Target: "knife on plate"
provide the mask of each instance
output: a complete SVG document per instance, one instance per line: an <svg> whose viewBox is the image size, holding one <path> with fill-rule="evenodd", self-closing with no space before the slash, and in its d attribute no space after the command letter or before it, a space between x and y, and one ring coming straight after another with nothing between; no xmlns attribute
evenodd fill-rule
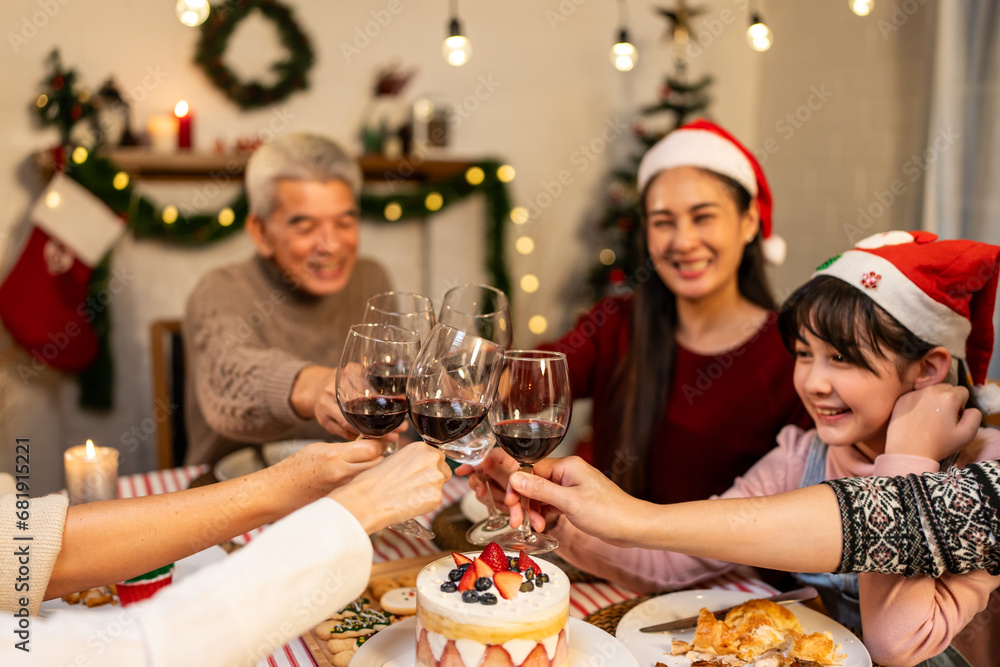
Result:
<svg viewBox="0 0 1000 667"><path fill-rule="evenodd" d="M698 615L660 624L640 628L640 632L647 633L653 633L690 628L697 626ZM764 599L775 602L797 602L812 599L820 595L814 587L805 587L776 595ZM712 613L717 619L722 620L733 607L723 609Z"/></svg>

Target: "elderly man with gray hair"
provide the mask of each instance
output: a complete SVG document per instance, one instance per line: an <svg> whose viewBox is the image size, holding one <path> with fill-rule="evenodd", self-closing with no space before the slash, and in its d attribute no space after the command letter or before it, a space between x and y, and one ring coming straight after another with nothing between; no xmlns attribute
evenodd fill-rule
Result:
<svg viewBox="0 0 1000 667"><path fill-rule="evenodd" d="M360 166L333 142L311 134L283 135L258 150L248 162L245 179L250 208L245 227L258 252L251 259L211 271L200 282L188 300L183 326L188 375L185 404L189 443L187 463L211 463L243 445L295 438L327 440L330 433L347 438L357 436L344 421L335 398L335 371L350 326L360 320L367 298L391 288L384 270L374 261L358 258L359 216L357 196L361 183Z"/></svg>

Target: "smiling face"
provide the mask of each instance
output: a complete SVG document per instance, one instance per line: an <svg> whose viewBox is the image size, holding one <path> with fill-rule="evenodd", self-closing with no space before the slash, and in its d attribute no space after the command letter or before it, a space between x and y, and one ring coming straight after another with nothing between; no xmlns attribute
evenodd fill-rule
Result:
<svg viewBox="0 0 1000 667"><path fill-rule="evenodd" d="M740 212L731 190L717 177L703 170L691 167L680 167L662 171L650 184L645 197L647 247L659 277L678 299L696 301L730 290L737 293L737 273L743 257L744 248L758 231L758 216L755 202L747 212Z"/></svg>
<svg viewBox="0 0 1000 667"><path fill-rule="evenodd" d="M897 399L914 387L918 366L915 362L906 363L900 373L897 355L886 351L887 358L868 352L867 357L875 373L846 360L837 350L805 328L800 331L801 339L795 342L794 386L805 407L815 422L818 434L822 441L831 446L848 446L856 444L867 454L872 457L883 452L889 419Z"/></svg>
<svg viewBox="0 0 1000 667"><path fill-rule="evenodd" d="M312 295L321 296L339 292L346 286L356 262L359 234L358 208L350 187L342 181L279 180L275 185L275 205L272 215L265 221L251 214L247 220L247 230L261 255L274 260L283 273L289 277L297 287Z"/></svg>

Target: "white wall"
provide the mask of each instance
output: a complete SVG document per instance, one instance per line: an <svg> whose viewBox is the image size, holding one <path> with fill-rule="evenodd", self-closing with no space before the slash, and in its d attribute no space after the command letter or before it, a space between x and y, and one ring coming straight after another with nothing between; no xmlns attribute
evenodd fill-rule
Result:
<svg viewBox="0 0 1000 667"><path fill-rule="evenodd" d="M638 69L625 75L611 69L607 52L618 28L615 3L592 0L459 4L461 17L476 50L469 65L457 69L446 65L439 52L447 20L447 4L398 0L400 11L347 61L340 43L351 43L391 3L288 0L318 54L309 90L267 110L242 113L215 90L192 62L197 33L175 20L172 0L6 0L0 6L0 24L6 43L0 46L0 115L5 149L0 155L0 238L7 267L15 259L28 227L25 214L41 186L26 163L34 152L52 145L57 135L35 126L31 107L45 73L44 61L52 47L59 47L65 64L77 69L82 83L94 89L113 73L124 90L132 92L137 130L151 114L166 112L178 99L188 99L196 115L196 145L209 150L215 139L254 135L275 122L284 130L323 131L354 148L375 71L394 59L419 71L407 92L411 96L433 94L467 110L454 135L453 155L471 158L494 156L512 163L519 175L511 187L515 203L538 202L565 169L573 181L524 229L508 228L510 240L522 233L535 237L536 251L527 257L508 253L512 278L533 271L542 284L535 295L514 291L517 344L529 346L538 340L525 327L529 316L542 312L550 322L549 338L569 324L572 308L565 296L596 259L587 242L586 224L595 222L604 204L606 173L635 150L627 130L590 161L580 160L580 147L599 140L608 123L630 125L635 109L654 100L661 82L671 68L665 21L653 14L654 1L631 2L631 33L642 55ZM15 436L31 436L36 454L33 476L39 491L61 486L60 452L88 437L111 445L152 415L147 355L147 323L155 317L179 315L185 296L204 270L250 252L244 239L191 251L125 238L115 252L115 265L130 269L136 278L113 302L118 387L116 409L105 416L76 411L75 383L51 371L25 384L10 376L10 361L24 361L23 353L9 349L0 384L0 469L10 469L13 456L4 449ZM713 0L700 3L710 9L696 35L701 46L690 67L693 76L711 72L714 78L712 115L752 146L763 136L759 120L762 64L779 53L755 54L744 45L745 16L741 0ZM461 254L461 243L478 243L480 209L472 202L443 217L434 238L453 256ZM273 39L265 27L249 25L233 39L233 53L250 71L269 62ZM135 471L152 465L152 439L146 448L123 454L122 470ZM366 230L364 251L382 251L386 230ZM467 265L459 277L442 272L425 289L438 294L446 281L473 274ZM399 259L397 283L413 280ZM16 48L9 42L11 32L28 38ZM390 235L408 244L413 229ZM783 63L794 68L799 54L791 52ZM47 6L57 9L52 17L43 17ZM152 192L159 197L186 195ZM771 12L786 11L773 2Z"/></svg>

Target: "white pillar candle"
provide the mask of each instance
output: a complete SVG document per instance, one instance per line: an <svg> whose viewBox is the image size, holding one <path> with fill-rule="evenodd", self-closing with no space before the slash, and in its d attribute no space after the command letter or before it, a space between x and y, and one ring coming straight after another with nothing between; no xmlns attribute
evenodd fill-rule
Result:
<svg viewBox="0 0 1000 667"><path fill-rule="evenodd" d="M108 447L96 447L90 439L86 445L71 447L65 451L64 458L66 482L71 505L117 498L118 450Z"/></svg>
<svg viewBox="0 0 1000 667"><path fill-rule="evenodd" d="M147 122L147 130L149 137L151 151L159 153L172 153L176 151L178 143L178 128L176 119L173 115L161 114L150 116Z"/></svg>

